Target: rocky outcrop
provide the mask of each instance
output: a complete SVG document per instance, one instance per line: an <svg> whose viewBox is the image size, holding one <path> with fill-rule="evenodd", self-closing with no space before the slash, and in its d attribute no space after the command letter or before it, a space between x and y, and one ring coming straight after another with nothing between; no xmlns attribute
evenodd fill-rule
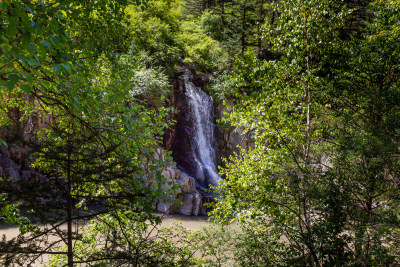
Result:
<svg viewBox="0 0 400 267"><path fill-rule="evenodd" d="M169 214L177 213L187 215L206 215L206 211L203 205L203 199L201 194L197 190L195 186L195 179L184 172L180 170L174 165L170 165L161 170L161 173L165 179L162 185L162 189L166 192L170 192L170 189L174 186L179 189L172 191L174 193L164 195L161 200L156 203L155 204L157 211Z"/></svg>
<svg viewBox="0 0 400 267"><path fill-rule="evenodd" d="M26 112L17 108L9 108L9 115L15 123L5 126L0 126L0 141L5 139L9 145L2 144L0 143L0 178L10 179L15 182L21 179L33 182L40 182L47 179L37 171L32 168L29 156L31 152L30 148L25 143L38 142L37 132L46 127L55 121L53 115L42 112L39 103L34 103L34 98L28 95L24 95L26 101L34 104L36 110L31 110L28 117L25 118Z"/></svg>
<svg viewBox="0 0 400 267"><path fill-rule="evenodd" d="M227 158L234 153L240 154L241 149L247 150L254 147L254 142L251 137L251 133L246 133L239 127L234 127L228 124L223 125L219 124L216 129L217 145L218 157L219 161L218 164L221 165L223 164L221 160L223 158ZM215 106L215 115L217 120L224 118L231 111L226 107L232 104L231 101L227 100L225 105L221 103Z"/></svg>
<svg viewBox="0 0 400 267"><path fill-rule="evenodd" d="M196 165L191 146L191 142L190 138L193 134L193 122L186 116L189 112L190 108L186 94L184 79L179 72L174 79L174 93L171 99L175 111L170 118L177 122L167 133L164 139L164 146L167 150L172 151L172 156L177 165L171 163L162 169L161 173L165 178L165 183L161 186L166 192L173 186L179 188L172 194L167 194L154 205L159 212L178 213L189 215L205 214L206 210L203 204L207 202L214 201L214 196L208 194L201 189L196 187L195 175L190 167ZM28 160L29 151L16 145L13 145L9 147L0 149L0 176L10 178L14 181L21 179L36 181L45 179L42 175L30 167ZM239 152L239 147L246 149L252 146L249 135L243 135L241 129L225 125L225 126L216 126L215 131L217 144L212 144L217 147L217 162L219 166L223 163L219 160L223 157L227 157L234 152ZM15 132L20 133L27 139L31 140L35 138L32 133L44 127L54 119L49 116L42 116L38 113L37 117L31 117L25 125L20 127ZM223 104L215 106L214 112L217 118L222 118L225 112L230 112ZM164 150L158 149L155 157L166 162L166 156ZM203 88L204 82L195 75L192 81L195 85ZM0 137L5 137L7 133L15 133L9 129L0 128Z"/></svg>
<svg viewBox="0 0 400 267"><path fill-rule="evenodd" d="M29 181L33 183L38 182L42 182L46 180L44 176L37 171L33 169L30 165L28 157L28 148L13 144L9 146L0 146L0 177L7 179L11 179L12 182L16 182L20 180Z"/></svg>
<svg viewBox="0 0 400 267"><path fill-rule="evenodd" d="M174 92L170 102L173 103L175 111L173 118L177 123L166 133L164 146L167 150L172 151L172 155L179 168L190 174L190 166L195 166L194 158L191 149L190 140L189 136L193 133L193 125L186 115L189 113L189 105L187 97L185 93L185 87L184 80L182 76L183 73L178 73L173 80ZM216 141L217 165L223 165L221 158L227 158L234 153L240 153L241 149L248 149L253 147L254 143L249 133L244 133L243 129L229 125L216 124L215 132L217 143ZM231 111L226 107L232 105L232 101L226 99L226 106L222 103L216 104L214 108L215 121L223 118ZM204 88L205 81L192 70L193 76L192 81L195 85Z"/></svg>
<svg viewBox="0 0 400 267"><path fill-rule="evenodd" d="M15 182L21 179L19 171L20 171L21 167L8 157L4 153L0 152L0 177L4 177L6 179L10 179L14 182Z"/></svg>
<svg viewBox="0 0 400 267"><path fill-rule="evenodd" d="M185 94L185 90L184 79L179 75L174 80L174 92L172 102L174 105L174 111L175 109L174 118L175 124L166 134L166 138L165 149L172 151L172 156L178 167L188 173L190 173L191 166L196 166L195 159L192 152L191 145L190 136L194 134L193 131L193 123L187 115L190 111L190 108L187 97Z"/></svg>

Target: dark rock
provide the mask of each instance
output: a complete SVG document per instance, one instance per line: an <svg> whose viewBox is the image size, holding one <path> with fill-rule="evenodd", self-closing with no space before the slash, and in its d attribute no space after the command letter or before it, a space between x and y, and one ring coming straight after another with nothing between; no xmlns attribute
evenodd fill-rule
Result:
<svg viewBox="0 0 400 267"><path fill-rule="evenodd" d="M240 154L241 149L247 150L254 147L254 142L251 137L251 133L245 132L239 127L234 127L228 124L223 125L218 125L216 130L217 144L217 153L218 151L217 159L219 159L218 164L223 167L223 163L220 159L229 157L234 153ZM215 109L215 115L217 120L224 118L230 111L226 106L221 103ZM226 100L227 105L229 106L233 104L230 100Z"/></svg>
<svg viewBox="0 0 400 267"><path fill-rule="evenodd" d="M192 166L196 166L195 161L191 147L190 137L193 131L193 124L187 115L189 112L189 105L188 100L185 94L185 86L183 78L178 74L180 76L176 76L174 83L174 105L175 113L174 120L177 122L167 134L167 144L166 148L172 151L172 157L179 167L181 169L189 174L194 177L195 173L192 169Z"/></svg>
<svg viewBox="0 0 400 267"><path fill-rule="evenodd" d="M2 170L3 175L6 176L3 178L9 179L9 178L14 182L20 180L21 178L19 171L20 171L20 166L16 164L16 163L1 152L0 153L0 166Z"/></svg>

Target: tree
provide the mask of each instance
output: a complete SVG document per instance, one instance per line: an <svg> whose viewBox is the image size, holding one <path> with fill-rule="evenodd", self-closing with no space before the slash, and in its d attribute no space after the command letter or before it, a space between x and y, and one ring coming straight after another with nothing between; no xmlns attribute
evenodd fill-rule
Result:
<svg viewBox="0 0 400 267"><path fill-rule="evenodd" d="M247 49L258 49L257 53L261 53L265 44L262 42L261 27L271 14L269 11L269 5L270 1L262 0L243 1L229 0L225 0L221 1L217 1L202 12L201 20L202 26L208 34L223 44L226 49L231 52L244 54ZM193 5L188 4L192 7Z"/></svg>
<svg viewBox="0 0 400 267"><path fill-rule="evenodd" d="M219 191L222 197L213 213L220 221L227 222L237 218L246 231L259 233L258 237L266 246L258 246L260 257L256 259L242 258L242 264L263 265L267 260L277 265L374 265L384 262L388 264L399 262L396 242L399 230L398 211L392 208L399 206L397 178L398 133L398 112L393 101L398 98L398 47L393 38L398 31L398 3L377 1L354 9L339 1L311 1L275 1L271 7L276 15L270 24L266 22L264 36L273 53L280 56L262 60L250 56L239 62L233 76L237 87L232 93L237 99L228 121L251 132L255 141L255 148L233 157L222 172L226 177ZM348 26L352 21L358 21L358 27Z"/></svg>
<svg viewBox="0 0 400 267"><path fill-rule="evenodd" d="M182 10L184 4L179 1L153 1L147 2L145 7L130 6L128 13L130 17L130 27L133 36L129 51L129 55L147 68L158 68L165 71L168 76L172 76L181 70L183 66L195 68L198 72L209 73L224 65L226 56L225 52L215 40L205 34L204 30L199 26L196 18L185 16Z"/></svg>
<svg viewBox="0 0 400 267"><path fill-rule="evenodd" d="M98 1L94 2L66 1L27 2L23 1L4 1L0 4L2 29L1 34L2 43L1 70L1 92L4 97L0 103L2 123L8 133L16 133L12 141L31 150L31 160L28 164L45 175L36 180L31 179L11 180L7 177L2 177L1 184L2 202L1 217L20 226L21 234L12 240L3 240L0 246L2 263L7 266L14 263L22 265L28 264L44 254L57 254L66 255L65 264L72 267L77 261L73 243L81 238L79 230L73 230L73 224L82 219L92 219L103 214L121 214L125 210L136 213L140 220L160 221L151 215L153 201L162 193L160 185L162 178L159 172L162 161L150 161L159 142L158 136L162 135L162 129L168 125L163 118L169 111L162 107L148 110L142 102L131 97L133 86L131 81L136 65L124 64L119 55L126 43L122 33L126 32L124 21L125 1ZM28 134L24 126L27 120L33 121L36 116L39 125L41 117L49 118L44 126L36 125ZM67 251L58 251L58 246L63 243L67 245ZM59 236L57 241L48 240L51 235ZM63 222L68 226L65 232L62 227ZM33 225L39 222L43 224L40 228Z"/></svg>
<svg viewBox="0 0 400 267"><path fill-rule="evenodd" d="M82 238L75 243L76 263L84 266L93 264L98 266L193 266L202 261L193 257L193 253L201 247L205 243L202 239L197 242L190 231L179 225L174 225L170 227L161 227L156 224L151 224L142 220L141 216L134 212L122 212L124 214L100 216L96 222L88 224L83 231ZM55 255L49 262L48 266L59 266L65 261L59 255Z"/></svg>

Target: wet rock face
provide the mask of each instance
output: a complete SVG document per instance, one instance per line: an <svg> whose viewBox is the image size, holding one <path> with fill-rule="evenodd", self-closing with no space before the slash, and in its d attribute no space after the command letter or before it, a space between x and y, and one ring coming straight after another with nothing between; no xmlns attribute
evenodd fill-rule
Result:
<svg viewBox="0 0 400 267"><path fill-rule="evenodd" d="M174 97L175 118L176 124L172 131L168 142L170 146L166 148L172 151L172 155L179 168L195 178L196 183L196 187L202 190L208 189L209 185L218 186L219 176L217 172L215 153L216 144L214 130L215 126L214 115L214 106L212 98L203 91L199 85L198 82L191 72L187 70L175 78Z"/></svg>
<svg viewBox="0 0 400 267"><path fill-rule="evenodd" d="M157 202L157 210L161 212L178 213L189 215L195 215L205 213L205 209L203 203L215 201L213 196L205 190L208 186L210 180L217 180L209 178L217 176L215 169L202 168L209 165L203 165L199 164L200 158L199 153L193 144L194 140L190 138L196 135L196 126L195 121L192 117L188 116L193 109L188 95L187 82L187 78L185 83L184 73L178 73L174 79L174 92L171 102L174 106L175 111L173 118L176 123L166 134L165 139L164 146L167 150L172 151L172 156L176 164L177 175L171 175L167 173L163 173L165 177L174 177L174 183L180 186L180 191L174 196L170 196L170 200L178 200L182 205L169 204L165 201ZM227 158L235 152L240 153L240 147L247 150L253 146L250 134L244 134L240 128L236 128L229 125L218 125L214 129L216 138L213 141L212 146L216 153L215 160L218 165L222 165L221 157ZM224 105L221 104L212 106L216 119L220 119L224 117L224 113L230 112ZM197 87L203 88L204 83L195 75L189 80Z"/></svg>
<svg viewBox="0 0 400 267"><path fill-rule="evenodd" d="M172 151L172 156L178 167L186 172L191 175L195 175L191 170L191 166L195 166L195 160L191 148L191 144L190 137L193 133L193 122L189 119L187 115L190 110L188 100L185 94L185 87L183 78L180 76L176 76L174 83L174 106L175 112L174 119L176 123L169 133L169 137L166 146L168 150Z"/></svg>
<svg viewBox="0 0 400 267"><path fill-rule="evenodd" d="M172 101L175 109L174 119L176 122L175 126L167 133L165 147L168 150L172 151L172 155L179 168L183 170L191 176L196 176L196 169L192 167L197 165L196 164L191 147L190 135L192 135L194 130L193 123L187 116L190 110L190 106L186 94L184 78L182 77L183 73L178 73L174 80L174 93ZM228 125L220 125L216 124L215 131L216 143L214 144L216 153L216 161L218 166L223 166L222 158L227 158L235 152L240 154L240 147L246 150L255 146L249 133L243 133L242 129ZM223 114L231 112L221 103L214 106L215 121L227 116ZM197 86L202 88L205 82L197 76L193 75L192 82ZM227 105L232 105L231 101L226 100Z"/></svg>

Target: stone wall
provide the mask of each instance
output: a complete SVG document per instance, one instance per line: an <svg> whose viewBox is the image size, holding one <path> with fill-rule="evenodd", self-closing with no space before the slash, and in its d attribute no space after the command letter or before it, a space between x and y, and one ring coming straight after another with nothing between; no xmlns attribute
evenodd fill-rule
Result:
<svg viewBox="0 0 400 267"><path fill-rule="evenodd" d="M31 163L29 159L30 149L27 143L36 143L40 142L37 137L37 132L47 127L56 120L52 115L40 110L39 103L35 102L33 97L24 94L24 99L35 107L27 117L26 111L15 108L10 108L7 115L14 123L0 127L0 140L6 140L8 145L0 144L0 177L17 181L21 179L37 182L46 178L31 167Z"/></svg>

